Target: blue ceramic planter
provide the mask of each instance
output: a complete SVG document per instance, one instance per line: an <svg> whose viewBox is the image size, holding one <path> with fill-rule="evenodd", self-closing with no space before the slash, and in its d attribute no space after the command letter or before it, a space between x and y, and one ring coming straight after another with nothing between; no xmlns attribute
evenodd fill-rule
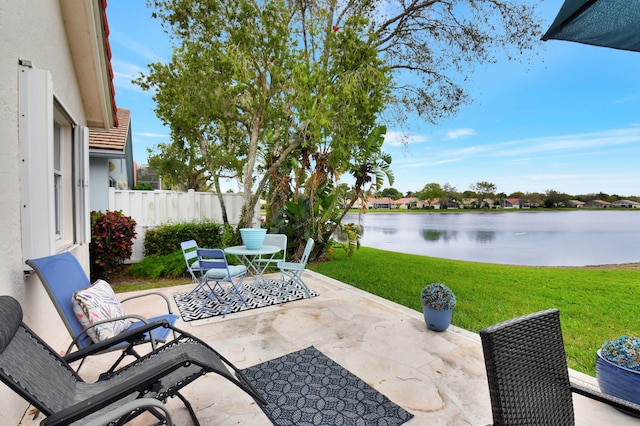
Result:
<svg viewBox="0 0 640 426"><path fill-rule="evenodd" d="M431 308L423 306L423 311L425 322L430 330L441 332L446 330L450 324L452 317L453 309L443 310L438 310Z"/></svg>
<svg viewBox="0 0 640 426"><path fill-rule="evenodd" d="M241 228L240 232L243 243L247 249L252 250L256 250L261 248L263 244L264 238L266 234L267 230L266 228Z"/></svg>
<svg viewBox="0 0 640 426"><path fill-rule="evenodd" d="M640 372L629 369L610 362L601 356L601 351L598 349L596 360L596 376L600 389L605 393L640 405Z"/></svg>

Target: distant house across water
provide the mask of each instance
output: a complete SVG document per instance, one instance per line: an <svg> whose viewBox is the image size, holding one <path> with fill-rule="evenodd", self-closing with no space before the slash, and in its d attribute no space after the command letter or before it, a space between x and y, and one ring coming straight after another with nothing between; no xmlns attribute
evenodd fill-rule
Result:
<svg viewBox="0 0 640 426"><path fill-rule="evenodd" d="M601 200L593 200L586 202L584 205L585 208L607 208L611 207L611 203Z"/></svg>
<svg viewBox="0 0 640 426"><path fill-rule="evenodd" d="M611 204L611 208L640 208L640 203L628 200L619 200L612 203Z"/></svg>

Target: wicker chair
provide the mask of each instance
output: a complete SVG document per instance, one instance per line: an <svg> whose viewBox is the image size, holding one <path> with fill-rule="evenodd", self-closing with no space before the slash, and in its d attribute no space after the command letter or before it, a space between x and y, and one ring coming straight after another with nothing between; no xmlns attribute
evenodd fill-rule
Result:
<svg viewBox="0 0 640 426"><path fill-rule="evenodd" d="M18 302L10 296L0 296L0 380L48 417L40 424L53 425L86 424L110 424L114 414L123 416L113 424L123 424L144 411L151 411L162 423L167 419L158 408L141 400L149 397L164 402L167 398L175 396L182 400L195 425L200 425L191 405L178 391L206 373L214 373L226 378L252 397L258 404L267 405L265 400L242 372L207 344L193 336L169 325L166 321L146 325L120 334L112 339L125 341L137 335L142 336L158 326L169 328L179 334L177 338L115 372L103 374L96 382L90 383L82 380L68 364L87 356L94 351L100 352L113 342L101 342L62 358L22 322L22 311ZM217 392L212 388L211 397L217 396Z"/></svg>
<svg viewBox="0 0 640 426"><path fill-rule="evenodd" d="M570 382L558 310L551 309L510 320L491 326L480 331L490 393L494 425L542 425L546 426L575 424L572 398L572 392L594 399L635 415L640 415L640 406L602 393L594 387L588 387Z"/></svg>

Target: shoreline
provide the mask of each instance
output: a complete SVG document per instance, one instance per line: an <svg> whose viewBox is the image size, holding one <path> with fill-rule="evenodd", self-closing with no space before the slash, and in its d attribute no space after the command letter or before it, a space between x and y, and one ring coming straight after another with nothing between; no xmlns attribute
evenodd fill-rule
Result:
<svg viewBox="0 0 640 426"><path fill-rule="evenodd" d="M586 265L581 268L590 268L595 269L599 268L604 269L618 269L631 270L640 269L640 262L634 262L634 263L612 264L590 265Z"/></svg>

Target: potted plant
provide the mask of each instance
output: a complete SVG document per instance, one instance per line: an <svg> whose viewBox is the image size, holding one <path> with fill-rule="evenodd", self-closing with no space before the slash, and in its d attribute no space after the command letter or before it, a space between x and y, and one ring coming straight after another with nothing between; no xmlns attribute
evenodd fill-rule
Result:
<svg viewBox="0 0 640 426"><path fill-rule="evenodd" d="M421 297L421 302L423 307L424 319L429 329L436 331L443 331L447 329L451 321L453 308L456 306L456 299L452 290L442 283L431 283L422 290Z"/></svg>
<svg viewBox="0 0 640 426"><path fill-rule="evenodd" d="M607 340L597 352L596 361L596 377L600 388L604 393L639 404L640 404L640 337L633 338L625 335L612 340Z"/></svg>
<svg viewBox="0 0 640 426"><path fill-rule="evenodd" d="M247 249L252 250L257 250L261 248L266 234L268 230L265 228L241 228L240 230L241 238L243 242Z"/></svg>

